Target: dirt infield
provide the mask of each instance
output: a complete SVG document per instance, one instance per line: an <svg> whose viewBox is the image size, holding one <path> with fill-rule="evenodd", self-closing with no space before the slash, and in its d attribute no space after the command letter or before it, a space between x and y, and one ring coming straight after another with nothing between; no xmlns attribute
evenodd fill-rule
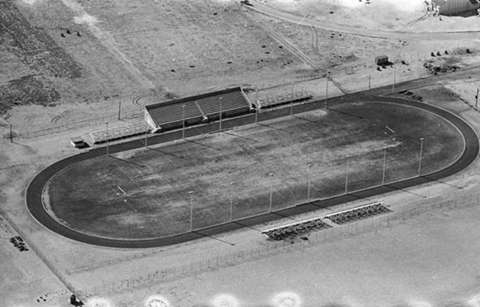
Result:
<svg viewBox="0 0 480 307"><path fill-rule="evenodd" d="M48 182L45 195L48 211L58 222L72 230L96 237L108 238L112 240L148 240L188 232L190 227L190 203L193 209L193 228L197 229L266 212L281 210L311 199L323 198L348 192L382 184L383 160L386 164L385 183L416 176L418 169L419 137L425 137L421 173L427 174L453 163L461 156L464 148L464 141L457 129L447 121L428 111L391 103L338 103L327 111L319 110L264 122L251 126L176 143L124 152L109 156L103 155L73 163L56 174ZM190 239L200 236L190 233ZM388 156L384 161L385 148Z"/></svg>

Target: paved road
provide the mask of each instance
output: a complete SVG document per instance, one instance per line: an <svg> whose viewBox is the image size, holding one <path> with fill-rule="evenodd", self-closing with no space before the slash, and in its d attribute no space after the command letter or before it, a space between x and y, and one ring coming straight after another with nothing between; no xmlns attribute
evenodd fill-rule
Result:
<svg viewBox="0 0 480 307"><path fill-rule="evenodd" d="M390 97L371 96L357 93L330 99L327 103L331 106L338 104L362 101L369 102L387 102L418 107L439 115L449 121L461 131L465 140L465 150L459 159L451 165L441 170L423 176L371 188L342 195L327 199L308 202L274 212L235 221L188 233L153 239L127 240L96 237L73 230L59 223L46 212L42 203L42 190L47 181L57 172L72 163L106 154L106 147L92 149L83 153L66 158L51 165L38 174L33 180L26 191L26 201L28 209L36 220L51 230L68 238L86 243L103 246L123 248L141 248L165 246L238 229L278 219L279 216L291 216L355 200L410 187L441 179L457 172L465 168L476 159L479 151L479 143L477 135L472 128L459 117L445 110L419 102ZM258 120L262 121L288 115L292 112L297 113L318 109L325 105L323 101L315 101L298 105L292 108L288 107L264 112L259 114ZM147 140L149 145L157 144L180 139L182 135L181 131L172 131L151 136ZM222 126L226 129L255 122L255 114L250 114L240 117L225 119ZM145 146L144 138L109 146L109 152L114 153ZM186 133L187 137L218 131L218 124L214 122L208 124L187 128Z"/></svg>

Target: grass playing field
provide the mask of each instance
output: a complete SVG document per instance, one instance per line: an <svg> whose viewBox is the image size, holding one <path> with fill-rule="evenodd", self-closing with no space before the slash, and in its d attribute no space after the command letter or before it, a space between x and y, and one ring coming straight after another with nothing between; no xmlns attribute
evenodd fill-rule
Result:
<svg viewBox="0 0 480 307"><path fill-rule="evenodd" d="M386 103L356 103L332 106L327 112L319 110L260 123L193 139L100 157L75 163L59 172L50 180L44 193L49 212L62 223L73 229L98 236L135 239L159 237L189 231L192 207L193 228L199 228L229 220L286 207L311 198L322 198L364 188L382 183L384 160L386 166L385 183L417 175L419 163L420 138L424 138L422 165L423 174L442 168L456 160L463 150L463 138L454 126L438 116L421 109Z"/></svg>

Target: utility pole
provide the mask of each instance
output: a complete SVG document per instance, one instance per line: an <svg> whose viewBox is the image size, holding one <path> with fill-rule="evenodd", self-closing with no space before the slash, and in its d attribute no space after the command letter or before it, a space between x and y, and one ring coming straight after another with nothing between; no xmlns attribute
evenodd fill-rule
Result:
<svg viewBox="0 0 480 307"><path fill-rule="evenodd" d="M222 102L223 97L221 95L219 98L219 130L221 133L222 129L222 121L223 105L223 100Z"/></svg>
<svg viewBox="0 0 480 307"><path fill-rule="evenodd" d="M328 109L328 95L329 97L328 90L328 85L330 77L330 72L327 72L326 80L326 84L325 95L326 95L325 102L325 109Z"/></svg>
<svg viewBox="0 0 480 307"><path fill-rule="evenodd" d="M293 84L292 87L292 102L290 104L290 116L293 116L293 103L295 102L293 102L295 99L295 84Z"/></svg>
<svg viewBox="0 0 480 307"><path fill-rule="evenodd" d="M309 201L311 197L311 187L310 178L310 174L307 174L307 200Z"/></svg>
<svg viewBox="0 0 480 307"><path fill-rule="evenodd" d="M424 139L422 136L420 139L420 146L419 157L418 172L418 176L422 175L421 174L422 163L424 146Z"/></svg>
<svg viewBox="0 0 480 307"><path fill-rule="evenodd" d="M348 181L349 177L348 179L349 167L349 161L347 157L346 164L345 181L345 194L348 194Z"/></svg>
<svg viewBox="0 0 480 307"><path fill-rule="evenodd" d="M480 88L477 88L477 92L475 98L475 102L476 100L475 104L475 108L478 109L478 103L480 91Z"/></svg>
<svg viewBox="0 0 480 307"><path fill-rule="evenodd" d="M122 119L121 118L121 100L119 100L118 107L118 120Z"/></svg>
<svg viewBox="0 0 480 307"><path fill-rule="evenodd" d="M272 188L273 187L270 187L269 192L269 208L268 212L271 213L272 211L273 194Z"/></svg>
<svg viewBox="0 0 480 307"><path fill-rule="evenodd" d="M189 191L189 200L190 210L189 227L189 231L192 232L193 230L193 204L192 195L193 191Z"/></svg>
<svg viewBox="0 0 480 307"><path fill-rule="evenodd" d="M149 132L147 128L147 131L145 131L144 145L146 149L148 146L148 134Z"/></svg>
<svg viewBox="0 0 480 307"><path fill-rule="evenodd" d="M259 122L258 121L259 102L258 99L258 88L259 87L255 86L255 99L254 97L255 104L254 102L255 106L255 123Z"/></svg>
<svg viewBox="0 0 480 307"><path fill-rule="evenodd" d="M384 150L383 160L382 175L382 185L386 184L385 183L386 173L386 167L387 151L387 147L385 147Z"/></svg>
<svg viewBox="0 0 480 307"><path fill-rule="evenodd" d="M9 135L10 143L13 143L13 127L11 123L9 126Z"/></svg>
<svg viewBox="0 0 480 307"><path fill-rule="evenodd" d="M185 137L185 104L183 104L182 107L182 138L184 141Z"/></svg>
<svg viewBox="0 0 480 307"><path fill-rule="evenodd" d="M396 69L394 65L393 67L393 79L392 90L392 94L395 90L396 82Z"/></svg>
<svg viewBox="0 0 480 307"><path fill-rule="evenodd" d="M109 155L109 137L108 122L106 122L106 144L107 142L106 147L106 155Z"/></svg>

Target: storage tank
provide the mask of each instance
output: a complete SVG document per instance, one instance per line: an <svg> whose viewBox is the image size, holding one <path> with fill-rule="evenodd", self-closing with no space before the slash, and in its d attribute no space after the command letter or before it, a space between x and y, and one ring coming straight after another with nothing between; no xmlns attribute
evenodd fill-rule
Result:
<svg viewBox="0 0 480 307"><path fill-rule="evenodd" d="M472 15L476 10L480 8L480 0L432 0L433 4L438 7L440 15L453 16L459 16Z"/></svg>

